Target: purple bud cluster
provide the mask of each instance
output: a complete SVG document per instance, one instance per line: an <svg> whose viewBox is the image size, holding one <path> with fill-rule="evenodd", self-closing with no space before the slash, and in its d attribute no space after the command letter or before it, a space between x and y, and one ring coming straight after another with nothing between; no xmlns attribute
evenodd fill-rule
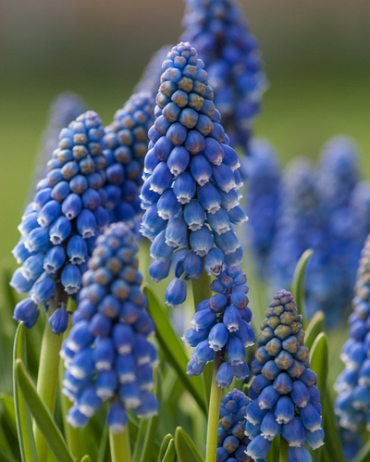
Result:
<svg viewBox="0 0 370 462"><path fill-rule="evenodd" d="M115 115L113 121L105 130L104 142L105 146L104 153L106 161L106 184L104 188L106 195L105 208L110 211L110 222L123 221L132 228L137 218L142 214L139 195L142 184L142 176L145 156L148 150L148 131L153 123L154 97L149 93L142 92L133 95Z"/></svg>
<svg viewBox="0 0 370 462"><path fill-rule="evenodd" d="M148 341L148 337L153 331L154 325L146 310L147 300L141 289L142 275L138 270L137 245L134 235L124 223L116 223L111 225L97 240L97 245L88 263L88 268L83 277L83 287L80 292L78 306L73 316L73 326L61 349L61 355L65 362L66 370L63 383L63 393L75 403L68 413L67 421L74 427L84 426L105 400L111 400L107 421L112 432L121 432L127 422L127 410L131 410L137 417L147 418L157 413L157 399L149 391L153 386L153 366L158 362L155 347Z"/></svg>
<svg viewBox="0 0 370 462"><path fill-rule="evenodd" d="M183 340L188 347L194 347L191 359L188 364L187 371L189 375L200 375L206 363L215 360L217 354L222 362L215 377L218 387L228 388L234 377L238 380L243 380L249 376L249 368L245 361L245 348L254 344L254 333L250 324L252 316L252 312L248 306L249 300L247 295L248 289L246 276L241 269L232 265L215 277L211 285L211 290L217 293L210 298L199 303L191 321L192 328L188 329L183 336Z"/></svg>
<svg viewBox="0 0 370 462"><path fill-rule="evenodd" d="M345 365L344 369L337 379L335 386L338 396L335 403L335 411L339 418L339 425L355 433L359 431L365 424L370 431L370 237L368 237L362 252L355 290L355 296L353 300L353 311L349 318L349 338L343 347L341 354L341 358Z"/></svg>
<svg viewBox="0 0 370 462"><path fill-rule="evenodd" d="M152 241L150 251L153 261L149 269L152 279L158 281L168 276L174 251L184 250L175 267L175 278L168 287L166 297L168 303L173 306L181 304L186 299L186 285L184 279L198 279L206 264L212 274L212 267L222 268L222 264L233 265L241 264L242 248L232 225L243 223L247 218L239 203L240 195L238 191L242 184L238 156L228 143L228 138L220 122L220 114L213 102L213 90L208 84L208 77L202 61L197 58L196 50L189 43L181 43L173 48L164 62L160 88L156 98L155 122L149 131L149 150L145 160L144 171L145 181L141 192L142 206L146 211L141 222L141 233Z"/></svg>
<svg viewBox="0 0 370 462"><path fill-rule="evenodd" d="M252 120L260 110L262 95L266 87L266 78L262 69L257 40L249 31L238 0L186 0L188 7L184 20L185 31L182 37L183 40L188 41L197 49L200 57L204 62L208 71L210 84L215 92L215 103L221 113L224 126L229 134L233 146L239 145L248 152L248 144L251 134L251 124Z"/></svg>
<svg viewBox="0 0 370 462"><path fill-rule="evenodd" d="M82 275L86 268L86 263L94 245L97 235L104 230L109 223L109 215L105 208L106 195L102 188L105 180L105 168L107 163L102 151L104 130L99 117L95 112L90 111L81 115L66 128L62 130L59 136L59 146L53 153L48 163L48 175L38 183L33 201L26 209L19 227L22 237L12 252L21 267L16 270L11 281L12 287L19 293L30 293L26 299L17 304L13 317L18 321L24 321L26 327L32 327L40 314L37 305L48 303L61 285L67 295L75 296L80 289ZM62 307L49 320L55 333L61 333L66 329L68 318Z"/></svg>
<svg viewBox="0 0 370 462"><path fill-rule="evenodd" d="M291 294L285 290L281 290L275 295L266 312L266 317L261 326L262 330L258 338L255 359L252 363L252 371L255 377L249 389L249 395L252 400L247 409L246 433L252 440L247 449L247 454L254 460L265 457L270 449L273 439L281 435L289 443L288 456L288 462L308 462L312 460L310 455L304 444L313 449L320 447L323 443L324 434L321 424L321 414L320 393L316 386L317 378L316 374L309 369L309 351L304 345L304 333L301 322L301 316L297 314L296 305Z"/></svg>
<svg viewBox="0 0 370 462"><path fill-rule="evenodd" d="M254 255L254 260L259 276L265 279L268 279L268 264L276 233L280 208L281 194L281 168L276 152L267 140L257 139L252 139L250 145L250 156L243 158L243 166L244 176L248 178L245 205L245 209L247 213L249 220L246 226L248 233L248 244Z"/></svg>
<svg viewBox="0 0 370 462"><path fill-rule="evenodd" d="M242 391L235 389L226 394L223 398L220 407L220 417L218 429L217 456L217 462L250 462L251 458L246 453L247 447L250 442L249 436L245 436L246 413L247 408L251 401ZM258 459L258 462L265 462L264 459Z"/></svg>

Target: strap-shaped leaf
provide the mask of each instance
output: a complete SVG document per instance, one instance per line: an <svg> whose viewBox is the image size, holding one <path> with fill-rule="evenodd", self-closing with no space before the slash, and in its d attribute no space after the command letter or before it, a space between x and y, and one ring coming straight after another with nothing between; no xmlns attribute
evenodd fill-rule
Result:
<svg viewBox="0 0 370 462"><path fill-rule="evenodd" d="M173 438L174 437L170 434L167 434L163 439L160 448L157 462L162 462L167 450L170 443Z"/></svg>
<svg viewBox="0 0 370 462"><path fill-rule="evenodd" d="M50 450L54 455L58 462L75 462L52 416L45 404L41 399L38 394L35 386L27 372L21 359L17 359L15 363L15 377L23 397L37 425L44 437L48 445Z"/></svg>
<svg viewBox="0 0 370 462"><path fill-rule="evenodd" d="M325 333L321 332L316 338L313 344L311 349L310 356L311 369L316 373L318 378L317 382L317 386L320 392L321 401L323 402L325 399L326 385L329 366L329 359L328 342L327 337Z"/></svg>
<svg viewBox="0 0 370 462"><path fill-rule="evenodd" d="M323 427L325 434L325 443L324 447L329 457L330 462L334 461L337 462L346 462L346 459L345 459L341 449L341 443L339 437L339 431L336 425L334 416L333 411L333 405L330 394L328 389L325 394L325 398L323 404ZM367 462L367 458L360 462Z"/></svg>
<svg viewBox="0 0 370 462"><path fill-rule="evenodd" d="M19 446L22 462L37 462L38 460L34 438L32 427L32 421L30 413L25 401L24 397L21 392L17 374L17 362L26 359L26 349L25 328L23 323L20 323L17 329L15 338L13 354L13 389L15 412Z"/></svg>
<svg viewBox="0 0 370 462"><path fill-rule="evenodd" d="M148 419L142 419L140 422L138 435L135 444L132 462L147 462L152 458L156 459L158 455L158 448L155 444L155 438L157 430L159 417L156 415ZM158 368L155 372L155 394L160 405L162 400L161 391L161 378Z"/></svg>
<svg viewBox="0 0 370 462"><path fill-rule="evenodd" d="M176 452L174 439L170 439L167 449L164 456L163 457L160 461L161 462L175 462L176 458Z"/></svg>
<svg viewBox="0 0 370 462"><path fill-rule="evenodd" d="M203 462L203 459L199 453L194 443L181 427L177 427L175 434L175 445L177 457L180 462Z"/></svg>
<svg viewBox="0 0 370 462"><path fill-rule="evenodd" d="M81 462L91 462L91 460L89 456L87 455L85 455L81 460Z"/></svg>
<svg viewBox="0 0 370 462"><path fill-rule="evenodd" d="M203 397L203 385L200 377L189 377L186 373L188 359L180 339L174 331L168 319L168 315L163 309L153 292L147 285L144 290L148 298L148 309L153 320L156 326L155 333L156 338L164 353L165 357L168 362L177 372L180 380L183 382L185 387L193 397L205 414L206 408Z"/></svg>
<svg viewBox="0 0 370 462"><path fill-rule="evenodd" d="M368 441L361 449L353 461L354 462L368 462L370 459L370 441Z"/></svg>
<svg viewBox="0 0 370 462"><path fill-rule="evenodd" d="M293 278L291 291L294 299L295 299L297 306L298 313L302 315L304 320L306 319L306 315L304 305L304 285L305 273L308 262L313 252L310 248L303 253L298 262L296 266Z"/></svg>
<svg viewBox="0 0 370 462"><path fill-rule="evenodd" d="M17 462L16 459L15 459L7 453L1 449L0 450L0 462Z"/></svg>
<svg viewBox="0 0 370 462"><path fill-rule="evenodd" d="M306 334L305 335L305 345L310 351L311 349L313 344L318 335L323 331L325 316L322 310L318 311L317 311L311 319L307 326L305 330Z"/></svg>

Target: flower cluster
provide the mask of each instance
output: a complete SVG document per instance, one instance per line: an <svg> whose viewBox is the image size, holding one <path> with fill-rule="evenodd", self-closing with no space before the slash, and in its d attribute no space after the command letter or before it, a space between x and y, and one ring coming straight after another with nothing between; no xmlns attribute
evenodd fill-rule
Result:
<svg viewBox="0 0 370 462"><path fill-rule="evenodd" d="M104 132L99 116L95 112L89 111L80 116L61 132L59 138L59 147L53 151L52 159L48 163L48 175L38 183L33 201L26 209L19 228L22 236L13 253L18 263L22 263L22 267L16 270L11 281L12 287L19 293L29 293L28 297L16 305L13 317L18 321L24 321L26 327L32 327L36 321L39 313L37 305L47 304L62 287L66 294L74 296L80 290L82 274L85 270L87 258L91 254L97 235L104 230L109 223L109 215L104 207L105 195L102 188L105 178L106 159L102 153L102 143ZM49 322L56 333L62 333L67 328L68 316L63 306L50 317Z"/></svg>
<svg viewBox="0 0 370 462"><path fill-rule="evenodd" d="M112 432L121 432L127 422L127 408L140 417L147 418L157 412L157 400L149 391L153 385L153 368L157 360L156 349L146 338L152 333L154 325L146 310L147 300L141 289L142 276L138 269L138 260L136 256L138 247L133 234L125 224L117 223L111 225L97 240L96 247L88 263L88 269L83 277L83 287L80 293L78 307L73 316L73 326L61 349L61 355L65 361L66 369L63 384L63 393L74 402L67 419L73 427L84 426L92 415L97 411L104 400L110 399L110 407L107 420Z"/></svg>
<svg viewBox="0 0 370 462"><path fill-rule="evenodd" d="M213 102L213 90L208 84L208 78L202 61L197 58L196 50L189 43L182 43L172 49L164 63L160 89L156 99L155 122L149 131L149 150L145 159L144 174L146 178L141 193L142 205L146 210L142 220L141 233L152 241L150 251L153 262L150 267L150 274L153 280L161 280L168 276L174 251L186 249L178 260L175 271L176 278L168 286L166 299L174 307L186 299L186 284L180 277L198 279L206 263L212 273L212 267L222 268L224 262L228 265L240 264L243 251L232 225L246 221L246 216L239 204L240 195L238 190L242 184L238 156L228 144L228 138L220 122L220 114Z"/></svg>
<svg viewBox="0 0 370 462"><path fill-rule="evenodd" d="M183 40L188 41L197 49L200 57L204 62L208 71L210 84L215 92L215 103L221 113L223 122L232 142L232 146L239 145L248 153L248 144L251 134L251 122L254 116L259 112L263 93L266 86L266 79L262 69L257 40L249 31L238 0L186 0L188 7L184 20L185 31L182 37Z"/></svg>
<svg viewBox="0 0 370 462"><path fill-rule="evenodd" d="M279 214L280 201L281 173L281 168L276 153L267 140L253 139L250 144L250 156L243 158L242 169L246 178L248 177L245 207L249 220L247 224L249 245L253 252L257 271L260 277L267 278L267 271L268 263L276 232L276 225Z"/></svg>
<svg viewBox="0 0 370 462"><path fill-rule="evenodd" d="M220 407L220 417L218 431L217 454L217 462L246 462L250 461L250 457L245 454L250 440L245 434L246 414L247 407L251 401L245 394L237 389L235 389L226 394L223 398ZM259 462L264 462L264 459L259 459Z"/></svg>
<svg viewBox="0 0 370 462"><path fill-rule="evenodd" d="M266 456L274 438L281 435L289 444L288 455L288 462L312 460L308 451L303 444L307 445L313 449L320 447L323 443L324 433L321 427L321 408L319 391L316 386L317 378L316 374L309 369L309 351L303 344L304 340L304 334L301 323L301 316L297 314L296 305L291 294L285 290L281 290L275 295L266 312L266 317L261 326L262 330L257 343L258 347L255 353L255 359L252 363L252 371L255 376L249 390L249 395L253 401L247 406L247 416L246 433L252 440L247 449L247 454L255 460Z"/></svg>
<svg viewBox="0 0 370 462"><path fill-rule="evenodd" d="M110 211L110 222L123 221L132 228L135 224L135 218L142 216L139 196L142 183L142 176L145 156L148 150L148 130L152 126L154 117L154 101L151 94L143 92L132 95L122 108L117 111L111 124L105 130L104 142L105 146L104 153L107 165L106 170L106 184L104 188L106 195L105 207Z"/></svg>
<svg viewBox="0 0 370 462"><path fill-rule="evenodd" d="M363 251L358 272L358 276L355 288L355 297L353 300L353 311L349 318L350 329L349 334L350 337L342 348L341 358L345 364L345 368L337 379L335 386L338 396L335 405L335 411L339 418L339 425L355 433L365 424L370 431L370 335L369 331L370 313L370 237L367 238Z"/></svg>
<svg viewBox="0 0 370 462"><path fill-rule="evenodd" d="M248 306L249 300L247 296L248 290L246 275L237 266L229 266L212 281L211 288L217 294L197 304L196 311L191 321L193 327L185 332L183 339L187 347L194 347L192 358L188 364L187 371L188 375L200 375L206 363L214 360L218 354L221 360L216 376L217 385L223 388L229 387L234 377L238 380L243 380L249 376L249 368L245 361L245 348L254 344L254 333L250 324L252 316L252 312Z"/></svg>

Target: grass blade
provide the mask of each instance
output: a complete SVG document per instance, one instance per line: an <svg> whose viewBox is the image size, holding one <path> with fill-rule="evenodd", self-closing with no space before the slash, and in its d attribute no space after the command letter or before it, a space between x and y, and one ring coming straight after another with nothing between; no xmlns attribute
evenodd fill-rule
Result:
<svg viewBox="0 0 370 462"><path fill-rule="evenodd" d="M313 344L318 335L323 331L325 316L322 310L318 311L317 311L311 319L307 326L305 330L306 334L305 335L305 345L310 351L311 349Z"/></svg>
<svg viewBox="0 0 370 462"><path fill-rule="evenodd" d="M175 442L176 452L179 462L203 462L203 460L191 438L187 435L181 427L177 427L175 434Z"/></svg>
<svg viewBox="0 0 370 462"><path fill-rule="evenodd" d="M303 253L298 262L294 272L291 291L294 299L295 299L297 306L298 313L302 315L304 320L306 319L306 315L304 307L304 287L305 271L310 258L312 256L313 252L310 248Z"/></svg>
<svg viewBox="0 0 370 462"><path fill-rule="evenodd" d="M25 358L26 358L26 349L25 328L23 323L20 323L17 329L15 338L13 354L13 389L15 413L20 452L21 454L22 462L38 461L38 460L32 427L32 419L23 397L19 388L19 384L16 371L17 362Z"/></svg>
<svg viewBox="0 0 370 462"><path fill-rule="evenodd" d="M37 425L44 437L48 445L50 450L54 455L58 462L76 462L69 451L60 431L56 425L50 412L44 403L40 398L37 392L36 388L27 372L21 359L17 359L15 363L15 377L23 397Z"/></svg>

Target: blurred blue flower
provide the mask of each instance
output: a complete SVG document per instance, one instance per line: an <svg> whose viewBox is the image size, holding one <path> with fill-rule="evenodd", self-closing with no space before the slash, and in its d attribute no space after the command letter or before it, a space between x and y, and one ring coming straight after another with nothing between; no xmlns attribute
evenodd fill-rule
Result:
<svg viewBox="0 0 370 462"><path fill-rule="evenodd" d="M176 278L167 288L166 301L175 307L186 299L186 286L183 279L198 279L204 267L206 257L213 258L217 249L220 264L216 265L218 274L223 264L232 265L240 264L242 259L242 249L232 225L242 223L247 219L240 205L238 190L241 184L238 155L228 144L228 138L220 124L220 114L213 103L213 89L208 85L207 74L202 61L197 58L196 50L187 43L182 43L172 49L164 63L160 89L156 99L155 121L149 132L149 150L145 158L144 173L145 181L141 192L142 206L146 211L141 222L141 233L152 241L150 251L153 262L150 268L150 274L156 281L167 277L171 260L175 252L183 250L181 257L177 259L175 274Z"/></svg>
<svg viewBox="0 0 370 462"><path fill-rule="evenodd" d="M152 96L154 100L156 95L158 93L158 89L161 83L160 80L163 71L162 68L163 61L167 58L168 51L174 46L172 45L165 45L155 52L151 57L139 81L135 87L135 92L140 93L145 92L149 92Z"/></svg>
<svg viewBox="0 0 370 462"><path fill-rule="evenodd" d="M248 178L246 191L245 208L248 218L248 222L246 226L248 231L248 244L252 251L257 271L260 277L264 279L268 278L268 261L275 238L279 213L281 197L281 168L276 153L267 140L252 139L250 145L250 156L243 158L242 169L243 167L245 177Z"/></svg>
<svg viewBox="0 0 370 462"><path fill-rule="evenodd" d="M183 23L185 30L181 38L185 41L189 41L198 51L199 56L204 62L209 75L209 82L215 93L215 103L221 113L223 124L230 137L232 146L241 146L245 152L249 152L248 144L251 134L251 124L253 119L260 110L262 95L267 85L266 77L262 69L257 39L249 32L248 25L242 14L240 2L235 0L186 0L187 8Z"/></svg>
<svg viewBox="0 0 370 462"><path fill-rule="evenodd" d="M147 418L157 413L157 400L149 391L153 386L153 367L157 361L157 354L154 346L148 341L148 337L153 331L154 325L146 310L147 300L141 289L142 275L138 270L137 245L134 235L124 223L117 223L109 226L105 233L98 238L94 252L88 263L88 268L83 277L83 287L80 293L77 309L73 315L73 326L62 347L61 354L65 362L66 370L63 383L63 393L75 403L68 413L67 421L74 427L84 426L105 400L109 400L110 404L107 420L112 432L121 432L127 423L127 410L131 410L137 417Z"/></svg>
<svg viewBox="0 0 370 462"><path fill-rule="evenodd" d="M266 317L261 326L262 330L258 338L255 359L252 363L252 371L255 377L249 389L249 395L252 401L247 408L247 416L246 433L252 440L247 449L247 454L254 460L267 456L273 439L281 435L289 443L288 458L289 462L300 460L311 460L308 452L304 445L308 445L311 449L315 449L323 445L324 433L321 426L321 415L320 394L316 386L317 378L316 374L309 369L309 351L304 345L304 331L302 330L301 317L297 312L296 305L291 294L285 290L281 290L275 295L266 312Z"/></svg>
<svg viewBox="0 0 370 462"><path fill-rule="evenodd" d="M349 318L349 337L342 349L341 358L345 365L344 369L338 377L335 384L335 388L338 394L335 404L335 412L339 418L339 425L344 429L348 430L343 439L344 447L348 446L348 433L358 434L365 425L368 431L370 427L370 360L368 356L370 349L369 321L370 317L370 240L369 236L362 251L355 289L355 296L352 303L353 311Z"/></svg>

